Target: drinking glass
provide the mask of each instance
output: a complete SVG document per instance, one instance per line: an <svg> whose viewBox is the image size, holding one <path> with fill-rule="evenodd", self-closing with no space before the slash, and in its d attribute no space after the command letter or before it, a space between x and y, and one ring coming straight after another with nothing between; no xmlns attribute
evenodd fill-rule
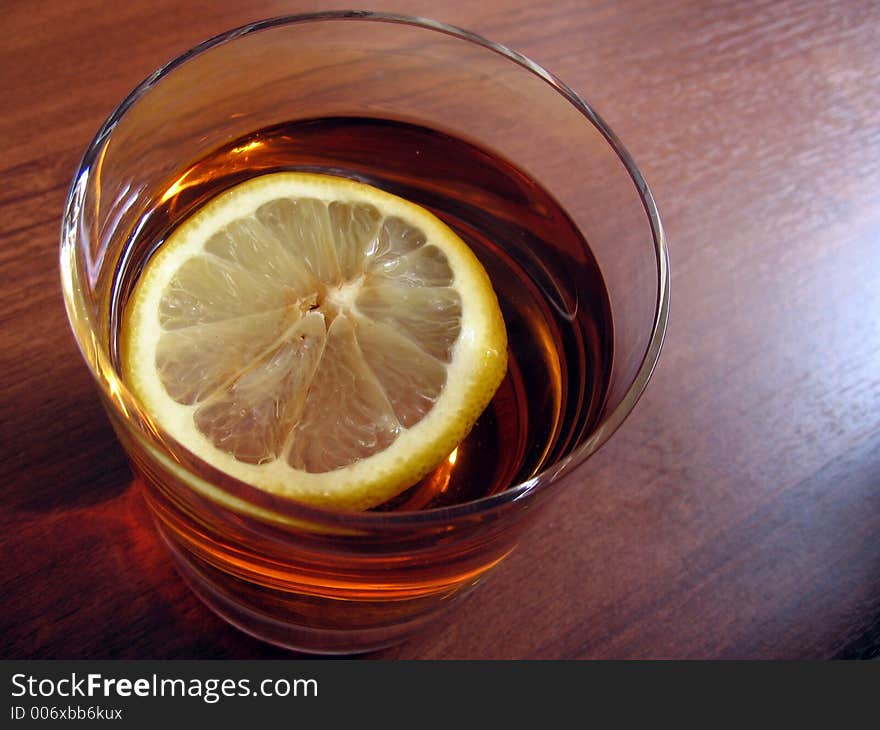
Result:
<svg viewBox="0 0 880 730"><path fill-rule="evenodd" d="M661 350L669 307L669 275L666 242L658 212L644 179L616 135L584 100L550 73L518 53L469 32L434 21L368 12L335 12L276 18L239 28L210 39L163 66L145 80L114 110L86 151L70 189L62 225L60 274L71 328L161 533L184 579L209 607L238 628L274 644L314 653L353 653L377 649L405 639L454 604L480 577L507 556L553 496L566 488L588 488L584 464L623 422L646 387ZM306 120L356 118L397 120L453 135L511 163L550 194L589 246L563 258L552 242L518 234L514 225L497 246L524 270L563 326L591 302L583 284L589 262L598 266L607 296L611 348L604 362L602 398L582 393L588 365L561 351L570 385L549 416L544 403L533 404L534 423L552 422L557 436L533 467L503 489L474 499L421 509L351 512L307 506L252 488L201 461L153 421L122 379L116 346L122 308L133 278L150 254L144 234L157 201L173 200L176 215L187 213L187 193L198 181L179 174L186 164L259 129ZM248 145L241 145L225 183L230 185L252 173ZM470 210L480 211L480 190L467 191ZM522 320L519 337L529 338L528 320ZM363 163L367 172L372 160L366 149ZM480 179L462 169L463 180Z"/></svg>

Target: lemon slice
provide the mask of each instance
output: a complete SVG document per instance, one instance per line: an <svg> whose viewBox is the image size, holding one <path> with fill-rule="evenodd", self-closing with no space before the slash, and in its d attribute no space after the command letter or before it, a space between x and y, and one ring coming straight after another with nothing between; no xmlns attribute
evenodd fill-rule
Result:
<svg viewBox="0 0 880 730"><path fill-rule="evenodd" d="M127 305L121 340L123 375L153 420L200 458L236 478L264 490L311 504L348 509L363 509L380 504L412 485L444 459L464 438L497 389L506 371L506 331L491 281L471 250L451 229L423 208L373 187L335 176L286 172L257 176L216 197L178 227L147 263Z"/></svg>

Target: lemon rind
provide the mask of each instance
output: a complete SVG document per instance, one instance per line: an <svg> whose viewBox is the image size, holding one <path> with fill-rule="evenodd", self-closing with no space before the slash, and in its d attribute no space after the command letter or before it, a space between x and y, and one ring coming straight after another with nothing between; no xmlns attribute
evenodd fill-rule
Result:
<svg viewBox="0 0 880 730"><path fill-rule="evenodd" d="M372 507L400 493L434 468L462 441L493 396L505 374L507 362L506 333L498 302L489 277L471 249L442 221L427 210L377 188L343 178L311 173L281 172L253 178L219 195L176 229L149 262L130 299L121 345L126 380L157 424L197 456L231 476L262 490L318 506L357 510ZM461 331L453 347L445 385L433 408L413 427L402 429L389 448L345 467L323 473L309 473L290 466L283 458L261 465L247 464L220 450L195 427L192 406L181 405L167 394L155 369L155 354L162 331L159 321L159 300L174 274L189 257L200 255L209 236L238 218L252 214L260 205L280 197L372 204L386 217L396 216L421 229L429 242L443 250L453 274L453 284L461 298Z"/></svg>

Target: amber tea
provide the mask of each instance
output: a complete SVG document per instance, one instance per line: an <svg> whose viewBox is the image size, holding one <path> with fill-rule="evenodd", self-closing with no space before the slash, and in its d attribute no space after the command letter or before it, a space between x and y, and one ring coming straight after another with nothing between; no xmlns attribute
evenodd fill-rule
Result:
<svg viewBox="0 0 880 730"><path fill-rule="evenodd" d="M565 212L537 182L494 153L448 133L400 121L370 118L325 118L279 125L251 133L193 162L175 174L139 226L118 279L110 312L111 327L115 333L123 322L127 296L148 258L180 223L223 190L256 175L285 170L325 173L369 183L428 209L453 228L475 252L492 280L508 330L508 375L468 436L437 469L408 490L378 507L376 511L423 510L473 500L527 480L558 459L594 425L607 386L612 345L609 304L600 273L587 244Z"/></svg>

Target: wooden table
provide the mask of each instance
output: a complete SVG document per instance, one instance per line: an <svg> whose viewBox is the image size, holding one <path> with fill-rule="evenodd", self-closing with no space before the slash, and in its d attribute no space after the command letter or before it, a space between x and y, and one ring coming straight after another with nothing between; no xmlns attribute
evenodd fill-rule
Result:
<svg viewBox="0 0 880 730"><path fill-rule="evenodd" d="M880 5L869 0L729 2L699 0L604 2L493 0L480 3L386 1L380 9L430 16L472 29L524 52L560 76L597 108L630 148L654 192L670 236L674 307L660 367L635 413L582 474L591 490L572 485L552 506L514 554L441 624L405 645L373 656L385 658L854 658L880 655ZM62 203L78 159L102 120L127 92L158 65L210 35L257 18L349 4L256 0L240 2L119 2L5 0L0 48L0 171L0 282L2 286L0 462L4 471L0 537L0 656L7 658L233 658L289 656L231 629L198 603L180 581L153 530L67 325L58 284L57 249Z"/></svg>

